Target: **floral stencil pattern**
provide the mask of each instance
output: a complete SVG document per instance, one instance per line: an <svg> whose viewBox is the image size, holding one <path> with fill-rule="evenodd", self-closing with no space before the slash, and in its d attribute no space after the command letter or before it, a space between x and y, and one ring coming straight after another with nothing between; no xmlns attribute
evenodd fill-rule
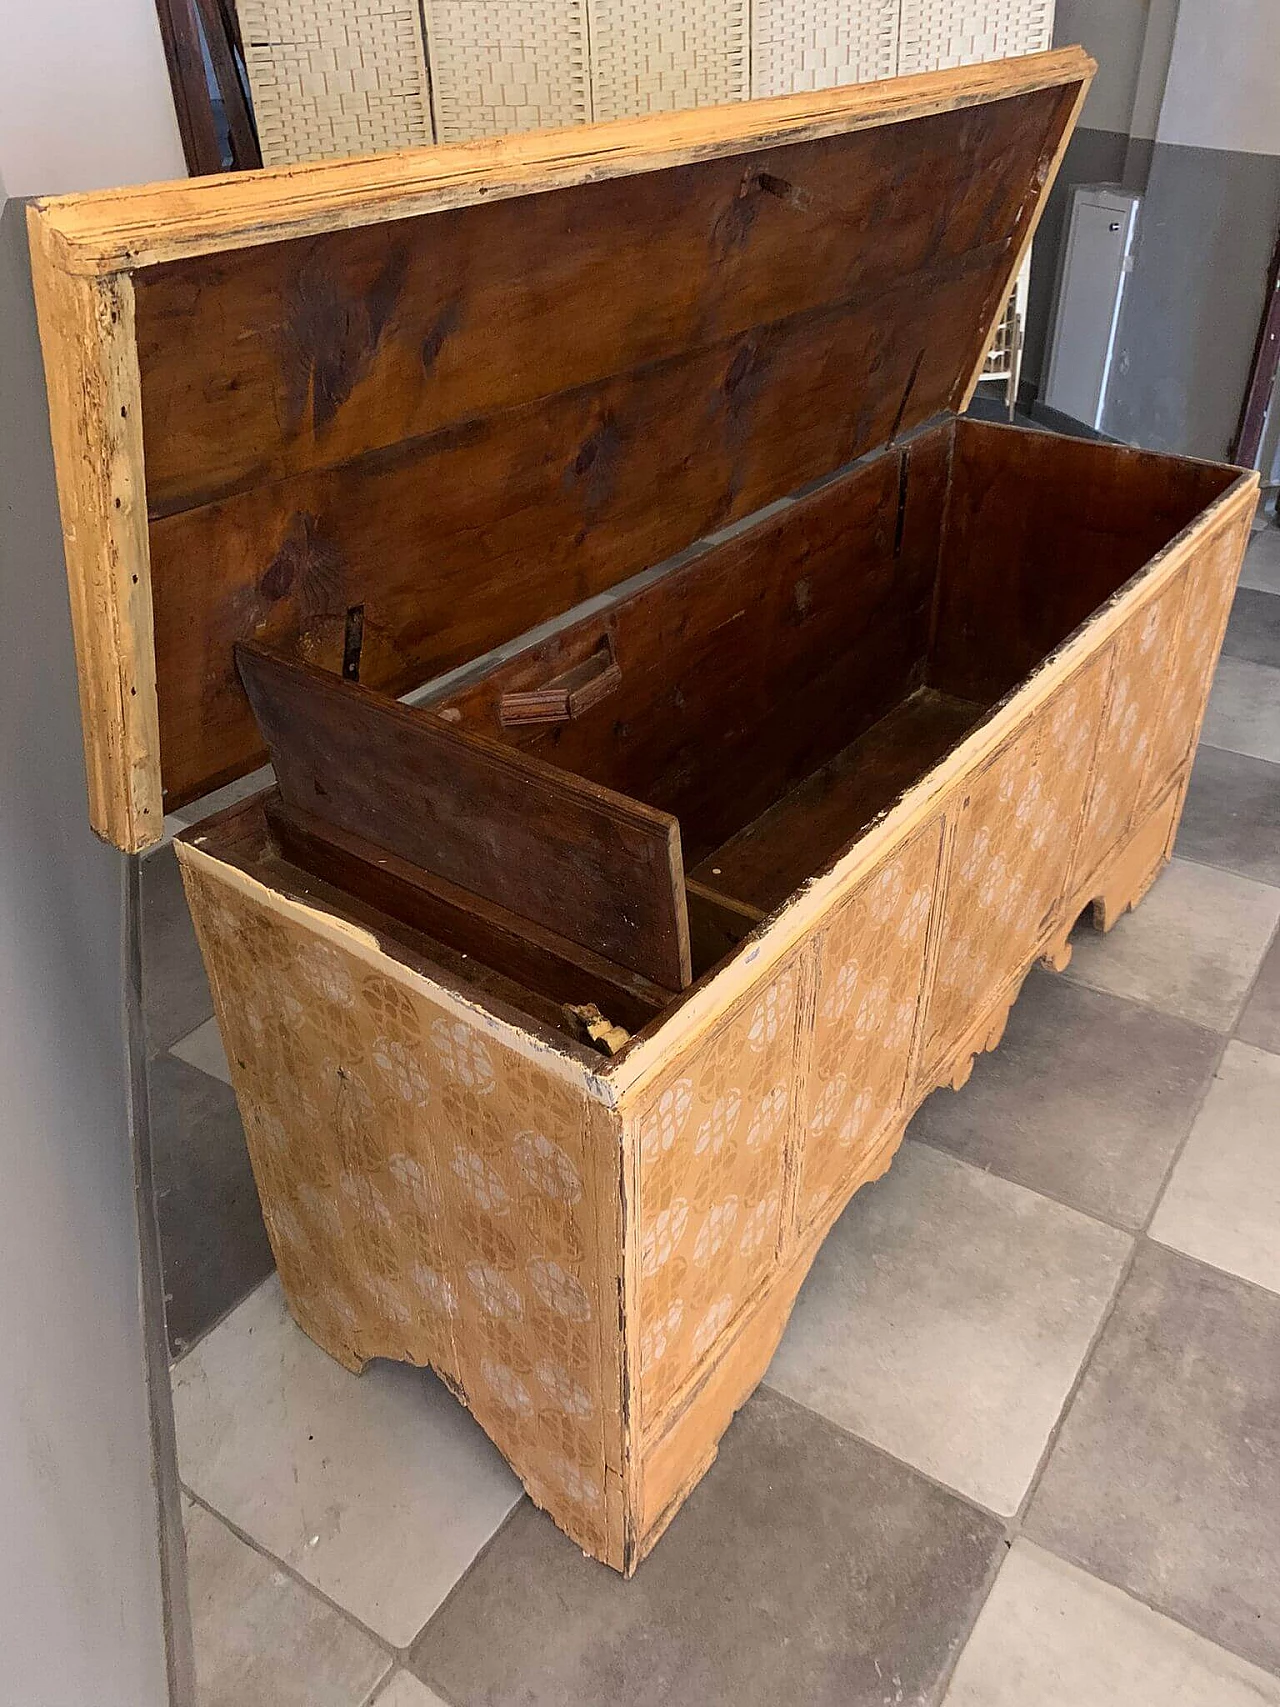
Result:
<svg viewBox="0 0 1280 1707"><path fill-rule="evenodd" d="M958 1046L1011 979L1031 961L1062 901L1075 847L1108 680L1109 655L1103 654L1079 670L977 776L963 784L927 1030L926 1063L931 1067Z"/></svg>
<svg viewBox="0 0 1280 1707"><path fill-rule="evenodd" d="M788 960L737 1005L733 1013L673 1066L670 1078L647 1097L638 1122L640 1181L640 1376L643 1425L647 1430L712 1348L716 1336L774 1266L777 1250L800 1009L800 963Z"/></svg>
<svg viewBox="0 0 1280 1707"><path fill-rule="evenodd" d="M940 856L941 825L935 821L855 890L830 921L819 948L812 1059L808 1075L798 1202L799 1224L803 1229L837 1196L852 1190L891 1123L901 1118L925 958L928 925Z"/></svg>
<svg viewBox="0 0 1280 1707"><path fill-rule="evenodd" d="M604 1400L598 1297L615 1306L620 1252L600 1247L599 1208L616 1197L618 1147L586 1140L591 1113L581 1090L355 956L200 869L183 874L213 987L267 1225L287 1296L301 1324L345 1362L386 1355L432 1366L463 1390L478 1419L530 1486L546 1492L558 1520L585 1548L606 1550L604 1425L618 1403Z"/></svg>

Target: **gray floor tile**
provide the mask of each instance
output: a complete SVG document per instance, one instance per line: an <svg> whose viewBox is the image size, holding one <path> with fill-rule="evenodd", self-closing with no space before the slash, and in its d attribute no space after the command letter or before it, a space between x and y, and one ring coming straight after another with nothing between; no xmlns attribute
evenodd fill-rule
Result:
<svg viewBox="0 0 1280 1707"><path fill-rule="evenodd" d="M750 1399L722 1441L718 1459L631 1583L587 1559L529 1504L523 1505L429 1626L412 1658L413 1669L457 1707L852 1707L924 1707L969 1626L982 1585L1003 1541L995 1522L893 1460L765 1389Z"/></svg>
<svg viewBox="0 0 1280 1707"><path fill-rule="evenodd" d="M1223 1033L1231 1031L1280 917L1280 890L1230 873L1174 859L1136 910L1124 915L1109 934L1102 935L1083 922L1072 935L1073 957L1065 975L1071 981L1143 1002L1159 1010Z"/></svg>
<svg viewBox="0 0 1280 1707"><path fill-rule="evenodd" d="M1247 1004L1238 1024L1236 1034L1241 1040L1280 1054L1280 937L1276 938L1263 962Z"/></svg>
<svg viewBox="0 0 1280 1707"><path fill-rule="evenodd" d="M1280 673L1269 666L1238 658L1224 657L1219 662L1201 735L1202 742L1275 762L1280 762Z"/></svg>
<svg viewBox="0 0 1280 1707"><path fill-rule="evenodd" d="M393 1677L378 1695L372 1707L447 1707L442 1699L408 1672L397 1670Z"/></svg>
<svg viewBox="0 0 1280 1707"><path fill-rule="evenodd" d="M1119 1225L1136 1229L1145 1224L1172 1158L1190 1126L1221 1049L1221 1037L1188 1022L1066 981L1038 969L1026 980L997 1051L977 1058L971 1080L960 1093L940 1088L927 1100L911 1124L910 1136L949 1151L976 1165Z"/></svg>
<svg viewBox="0 0 1280 1707"><path fill-rule="evenodd" d="M1239 584L1243 588L1254 588L1280 594L1280 529L1269 523L1253 532L1246 554Z"/></svg>
<svg viewBox="0 0 1280 1707"><path fill-rule="evenodd" d="M213 1014L212 1000L185 899L175 855L171 847L164 847L144 857L141 866L141 923L143 1002L148 1052L162 1052Z"/></svg>
<svg viewBox="0 0 1280 1707"><path fill-rule="evenodd" d="M1194 862L1212 865L1271 885L1280 885L1280 765L1202 744L1196 758L1177 842L1177 855Z"/></svg>
<svg viewBox="0 0 1280 1707"><path fill-rule="evenodd" d="M907 1143L883 1180L857 1194L821 1249L766 1378L769 1384L1001 1514L1013 1514L1023 1498L1132 1245L1127 1236L1047 1199L923 1146Z"/></svg>
<svg viewBox="0 0 1280 1707"><path fill-rule="evenodd" d="M190 1596L197 1677L197 1707L361 1707L390 1665L390 1657L370 1637L245 1543L208 1512L186 1500L185 1513Z"/></svg>
<svg viewBox="0 0 1280 1707"><path fill-rule="evenodd" d="M1274 667L1280 666L1280 597L1273 593L1242 587L1237 590L1223 644L1223 656L1245 659Z"/></svg>
<svg viewBox="0 0 1280 1707"><path fill-rule="evenodd" d="M1099 1580L1027 1542L1016 1541L962 1655L945 1699L945 1707L1280 1707L1280 1681Z"/></svg>
<svg viewBox="0 0 1280 1707"><path fill-rule="evenodd" d="M185 1037L171 1045L170 1053L186 1063L211 1076L230 1084L230 1074L216 1019L210 1018Z"/></svg>
<svg viewBox="0 0 1280 1707"><path fill-rule="evenodd" d="M520 1486L475 1421L429 1372L377 1361L359 1378L344 1370L314 1345L288 1317L277 1280L273 1277L212 1332L175 1368L173 1384L180 1464L185 1484L255 1541L396 1647L408 1646L520 1496Z"/></svg>
<svg viewBox="0 0 1280 1707"><path fill-rule="evenodd" d="M156 1198L171 1353L177 1356L270 1274L273 1264L235 1100L229 1085L169 1055L154 1057L148 1065Z"/></svg>
<svg viewBox="0 0 1280 1707"><path fill-rule="evenodd" d="M1235 1041L1228 1045L1216 1077L1151 1223L1151 1237L1212 1265L1280 1293L1280 1056Z"/></svg>
<svg viewBox="0 0 1280 1707"><path fill-rule="evenodd" d="M1027 1535L1187 1624L1213 1641L1269 1669L1280 1669L1280 1359L1280 1298L1155 1244L1143 1244L1055 1445L1025 1525Z"/></svg>

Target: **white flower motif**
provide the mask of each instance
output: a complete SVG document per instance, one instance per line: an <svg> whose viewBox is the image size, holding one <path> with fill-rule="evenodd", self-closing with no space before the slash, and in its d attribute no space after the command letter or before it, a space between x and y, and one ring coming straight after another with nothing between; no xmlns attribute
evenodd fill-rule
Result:
<svg viewBox="0 0 1280 1707"><path fill-rule="evenodd" d="M559 1485L568 1498L577 1503L594 1504L601 1498L598 1484L573 1461L560 1454L552 1454L548 1460L548 1466Z"/></svg>
<svg viewBox="0 0 1280 1707"><path fill-rule="evenodd" d="M364 1176L345 1171L339 1178L339 1189L366 1222L389 1231L393 1225L393 1219L390 1209L375 1185Z"/></svg>
<svg viewBox="0 0 1280 1707"><path fill-rule="evenodd" d="M863 1086L845 1113L836 1134L836 1141L843 1148L851 1147L861 1134L872 1105L872 1094L869 1087Z"/></svg>
<svg viewBox="0 0 1280 1707"><path fill-rule="evenodd" d="M536 1291L544 1304L565 1319L576 1322L584 1322L590 1319L592 1312L589 1297L578 1280L552 1259L534 1258L527 1263L527 1271Z"/></svg>
<svg viewBox="0 0 1280 1707"><path fill-rule="evenodd" d="M700 1229L694 1247L694 1263L704 1265L715 1257L731 1235L739 1213L739 1199L735 1195L711 1207Z"/></svg>
<svg viewBox="0 0 1280 1707"><path fill-rule="evenodd" d="M663 1359L682 1322L684 1310L683 1301L678 1298L672 1301L665 1314L659 1315L646 1326L641 1336L641 1363L644 1368L651 1368Z"/></svg>
<svg viewBox="0 0 1280 1707"><path fill-rule="evenodd" d="M659 1154L670 1150L683 1129L692 1104L692 1087L690 1079L682 1078L662 1092L656 1104L644 1118L641 1128L641 1142L642 1158L652 1161Z"/></svg>
<svg viewBox="0 0 1280 1707"><path fill-rule="evenodd" d="M561 1147L539 1132L525 1131L518 1134L513 1142L513 1154L519 1167L529 1184L548 1198L569 1203L577 1202L582 1194L581 1182L570 1158Z"/></svg>
<svg viewBox="0 0 1280 1707"><path fill-rule="evenodd" d="M880 1034L881 1045L888 1051L893 1052L899 1050L909 1042L913 1032L917 1005L914 999L905 999L892 1006Z"/></svg>
<svg viewBox="0 0 1280 1707"><path fill-rule="evenodd" d="M794 974L787 972L766 988L753 1011L748 1033L748 1042L753 1051L758 1052L776 1041L790 1018L794 1001Z"/></svg>
<svg viewBox="0 0 1280 1707"><path fill-rule="evenodd" d="M476 1261L467 1264L465 1272L467 1280L487 1314L502 1319L519 1319L523 1314L523 1301L519 1292L495 1267Z"/></svg>
<svg viewBox="0 0 1280 1707"><path fill-rule="evenodd" d="M658 1213L645 1232L642 1248L642 1273L647 1279L656 1274L666 1265L684 1233L688 1218L688 1205L685 1199L677 1198Z"/></svg>
<svg viewBox="0 0 1280 1707"><path fill-rule="evenodd" d="M497 1216L506 1215L510 1206L510 1197L500 1176L478 1153L455 1145L451 1169L469 1196L487 1213Z"/></svg>
<svg viewBox="0 0 1280 1707"><path fill-rule="evenodd" d="M866 894L875 916L896 911L900 905L905 882L903 867L899 861L894 861L883 869L867 886Z"/></svg>
<svg viewBox="0 0 1280 1707"><path fill-rule="evenodd" d="M716 1301L705 1314L695 1330L692 1339L692 1349L695 1359L700 1358L711 1346L731 1318L734 1307L734 1297L726 1294Z"/></svg>
<svg viewBox="0 0 1280 1707"><path fill-rule="evenodd" d="M853 1022L853 1030L856 1037L865 1039L877 1033L884 1023L889 1004L889 987L886 979L881 978L862 994Z"/></svg>
<svg viewBox="0 0 1280 1707"><path fill-rule="evenodd" d="M334 946L313 940L298 949L298 965L304 979L321 999L344 1006L352 1005L355 995L353 980L345 959Z"/></svg>
<svg viewBox="0 0 1280 1707"><path fill-rule="evenodd" d="M816 1137L827 1131L836 1119L847 1088L847 1076L841 1072L828 1081L814 1102L809 1124L809 1132Z"/></svg>
<svg viewBox="0 0 1280 1707"><path fill-rule="evenodd" d="M343 1221L337 1203L309 1182L305 1181L298 1186L298 1199L303 1212L311 1223L330 1240L340 1240L344 1233Z"/></svg>
<svg viewBox="0 0 1280 1707"><path fill-rule="evenodd" d="M410 1278L421 1295L435 1311L451 1318L458 1314L458 1300L456 1290L449 1279L427 1265L417 1264L410 1269Z"/></svg>
<svg viewBox="0 0 1280 1707"><path fill-rule="evenodd" d="M898 939L905 943L913 942L925 928L930 914L932 898L931 891L925 886L914 891L899 913L897 931Z"/></svg>
<svg viewBox="0 0 1280 1707"><path fill-rule="evenodd" d="M429 1083L415 1051L401 1041L381 1036L375 1040L372 1050L373 1062L392 1090L402 1101L425 1108L429 1097Z"/></svg>
<svg viewBox="0 0 1280 1707"><path fill-rule="evenodd" d="M739 1240L739 1253L748 1258L754 1255L775 1235L779 1205L777 1193L772 1195L756 1204L745 1218Z"/></svg>
<svg viewBox="0 0 1280 1707"><path fill-rule="evenodd" d="M860 963L856 958L841 965L831 983L824 1000L822 1009L823 1017L830 1021L838 1021L846 1015L856 993L860 972Z"/></svg>
<svg viewBox="0 0 1280 1707"><path fill-rule="evenodd" d="M482 1038L465 1021L438 1019L432 1024L432 1038L445 1070L467 1089L484 1095L492 1092L495 1082L495 1074L488 1050Z"/></svg>
<svg viewBox="0 0 1280 1707"><path fill-rule="evenodd" d="M556 1409L566 1415L583 1419L590 1417L595 1409L593 1398L588 1389L559 1364L543 1358L536 1364L534 1373L538 1382Z"/></svg>
<svg viewBox="0 0 1280 1707"><path fill-rule="evenodd" d="M700 1126L695 1143L695 1154L702 1155L709 1147L714 1155L718 1155L735 1130L741 1111L741 1093L735 1086L723 1097L717 1099L709 1116Z"/></svg>
<svg viewBox="0 0 1280 1707"><path fill-rule="evenodd" d="M430 1177L424 1167L417 1159L401 1152L390 1155L388 1163L389 1171L398 1184L411 1195L417 1208L425 1213L433 1213L438 1206Z"/></svg>
<svg viewBox="0 0 1280 1707"><path fill-rule="evenodd" d="M365 1283L368 1290L386 1316L398 1326L403 1328L409 1325L412 1319L411 1313L394 1283L384 1276L377 1275L367 1278Z"/></svg>
<svg viewBox="0 0 1280 1707"><path fill-rule="evenodd" d="M788 1087L780 1082L764 1095L753 1114L747 1130L746 1141L748 1148L754 1149L780 1135L785 1125L789 1104Z"/></svg>
<svg viewBox="0 0 1280 1707"><path fill-rule="evenodd" d="M958 875L965 884L971 884L985 868L988 863L991 838L991 832L988 826L983 825L979 827L973 836L963 859L958 866Z"/></svg>
<svg viewBox="0 0 1280 1707"><path fill-rule="evenodd" d="M510 1409L527 1416L533 1412L533 1401L528 1388L518 1375L506 1365L484 1358L481 1363L481 1372L484 1380L499 1401Z"/></svg>

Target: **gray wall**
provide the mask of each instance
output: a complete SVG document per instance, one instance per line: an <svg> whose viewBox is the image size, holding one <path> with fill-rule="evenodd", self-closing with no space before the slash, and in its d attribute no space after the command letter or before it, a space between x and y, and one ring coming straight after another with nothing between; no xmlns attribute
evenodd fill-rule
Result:
<svg viewBox="0 0 1280 1707"><path fill-rule="evenodd" d="M24 205L10 200L0 203L0 577L5 633L0 681L0 1131L0 1336L6 1371L0 1390L0 1699L27 1707L155 1707L167 1699L160 1550L140 1294L140 1247L131 1138L130 1065L126 1047L126 860L94 838L87 827L72 645L43 389L26 258Z"/></svg>
<svg viewBox="0 0 1280 1707"><path fill-rule="evenodd" d="M1024 377L1037 386L1047 368L1047 345L1070 186L1111 181L1145 192L1134 270L1122 316L1104 427L1112 435L1154 448L1218 458L1230 453L1265 295L1267 267L1280 223L1280 40L1276 33L1276 0L1058 0L1056 40L1082 40L1101 66L1050 202L1034 251Z"/></svg>
<svg viewBox="0 0 1280 1707"><path fill-rule="evenodd" d="M159 1321L160 1295L145 1174L145 1095L126 1033L137 1023L136 962L129 948L136 867L89 832L65 574L26 252L25 206L9 197L180 175L183 167L152 0L41 0L6 8L0 66L0 603L4 618L0 680L0 1350L0 1703L15 1707L161 1707L169 1698L165 1636L166 1586L176 1583L175 1700L189 1679L168 1386Z"/></svg>

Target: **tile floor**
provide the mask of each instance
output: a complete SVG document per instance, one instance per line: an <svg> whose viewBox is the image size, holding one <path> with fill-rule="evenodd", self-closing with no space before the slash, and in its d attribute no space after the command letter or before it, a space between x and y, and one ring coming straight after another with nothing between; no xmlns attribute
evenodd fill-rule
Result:
<svg viewBox="0 0 1280 1707"><path fill-rule="evenodd" d="M981 1059L966 1090L929 1099L889 1175L854 1199L817 1261L765 1384L731 1426L714 1467L630 1585L586 1560L531 1506L480 1430L430 1374L378 1363L357 1381L315 1350L284 1314L170 849L146 861L144 939L158 1177L202 1707L596 1707L778 1707L1101 1707L1280 1707L1280 730L1280 531L1265 529L1252 541L1173 864L1144 904L1104 940L1082 930L1066 975L1032 974L997 1054Z"/></svg>

